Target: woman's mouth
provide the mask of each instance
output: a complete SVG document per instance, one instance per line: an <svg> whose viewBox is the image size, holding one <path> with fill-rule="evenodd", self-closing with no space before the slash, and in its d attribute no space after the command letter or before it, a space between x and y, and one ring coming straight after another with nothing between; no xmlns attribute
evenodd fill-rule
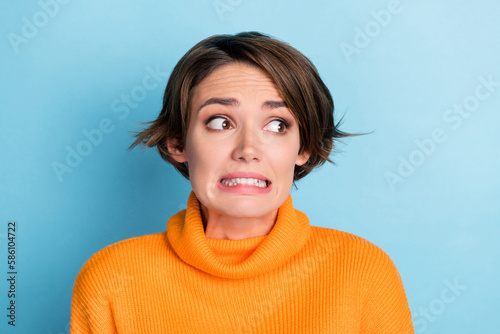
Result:
<svg viewBox="0 0 500 334"><path fill-rule="evenodd" d="M268 180L266 176L255 172L241 171L234 171L222 176L218 183L218 187L221 191L234 194L243 195L261 195L270 193L273 187L272 182Z"/></svg>
<svg viewBox="0 0 500 334"><path fill-rule="evenodd" d="M221 179L221 184L228 187L234 187L238 185L244 185L255 186L261 188L267 188L269 185L269 181L255 178L232 178L230 179Z"/></svg>

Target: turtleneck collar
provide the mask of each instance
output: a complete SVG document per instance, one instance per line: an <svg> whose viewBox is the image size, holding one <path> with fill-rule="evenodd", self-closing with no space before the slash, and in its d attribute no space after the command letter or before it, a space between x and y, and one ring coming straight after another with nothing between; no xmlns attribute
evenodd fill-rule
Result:
<svg viewBox="0 0 500 334"><path fill-rule="evenodd" d="M310 236L311 228L307 216L300 211L293 208L291 194L278 211L277 219L273 228L268 235L240 240L212 239L206 238L202 221L199 201L192 191L188 198L187 209L182 210L170 218L167 223L167 237L174 250L181 259L190 265L209 274L223 278L240 279L258 276L279 267L300 251Z"/></svg>

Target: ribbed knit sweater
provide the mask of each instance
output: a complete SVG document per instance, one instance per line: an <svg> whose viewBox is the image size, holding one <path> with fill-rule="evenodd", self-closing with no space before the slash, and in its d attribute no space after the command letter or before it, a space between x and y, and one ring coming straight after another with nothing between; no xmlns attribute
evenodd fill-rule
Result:
<svg viewBox="0 0 500 334"><path fill-rule="evenodd" d="M327 228L311 226L306 215L293 207L291 195L280 208L275 224L268 235L241 240L212 239L205 236L198 200L192 191L186 208L168 219L166 232L131 238L106 247L92 256L83 267L76 280L73 294L70 333L128 333L132 334L149 333L315 333L332 333L341 334L362 333L405 334L414 333L409 309L401 279L393 263L386 253L372 243L351 234Z"/></svg>

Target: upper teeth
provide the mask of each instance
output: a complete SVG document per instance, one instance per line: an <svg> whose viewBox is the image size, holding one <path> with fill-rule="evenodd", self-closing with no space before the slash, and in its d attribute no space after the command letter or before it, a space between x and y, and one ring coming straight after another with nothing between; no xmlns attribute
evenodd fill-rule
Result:
<svg viewBox="0 0 500 334"><path fill-rule="evenodd" d="M235 178L231 179L222 179L221 183L226 186L235 186L239 184L250 185L257 186L263 188L267 187L267 182L264 180L257 179L253 178Z"/></svg>

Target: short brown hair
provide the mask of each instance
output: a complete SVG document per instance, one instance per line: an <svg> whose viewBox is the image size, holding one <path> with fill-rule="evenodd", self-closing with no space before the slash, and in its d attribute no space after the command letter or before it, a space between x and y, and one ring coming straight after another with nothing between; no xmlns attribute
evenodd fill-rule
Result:
<svg viewBox="0 0 500 334"><path fill-rule="evenodd" d="M136 138L130 148L140 145L151 147L156 146L162 158L170 163L185 177L189 180L189 172L187 164L179 163L172 158L167 147L168 140L176 139L178 149L182 150L186 135L190 117L190 103L193 96L194 89L202 80L219 67L236 62L241 62L257 66L270 76L276 85L286 104L298 123L300 136L300 153L309 152L311 156L303 166L295 166L294 181L304 177L316 167L320 166L326 161L332 162L329 156L334 147L334 140L355 135L343 132L338 129L341 122L334 123L334 105L330 92L320 77L315 67L308 58L288 44L258 32L244 32L233 35L217 35L204 39L189 50L175 66L168 80L163 99L163 106L157 120L145 123L150 125L142 131L136 133Z"/></svg>

